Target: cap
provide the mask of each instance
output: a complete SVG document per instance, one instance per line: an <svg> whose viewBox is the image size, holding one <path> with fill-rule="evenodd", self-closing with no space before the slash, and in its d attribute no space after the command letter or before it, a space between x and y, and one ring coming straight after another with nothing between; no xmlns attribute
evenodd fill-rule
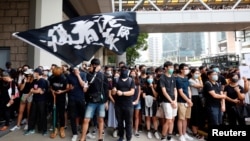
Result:
<svg viewBox="0 0 250 141"><path fill-rule="evenodd" d="M50 67L46 66L43 66L43 70L50 70Z"/></svg>
<svg viewBox="0 0 250 141"><path fill-rule="evenodd" d="M2 72L2 77L9 77L10 75L7 71L3 71L5 72Z"/></svg>
<svg viewBox="0 0 250 141"><path fill-rule="evenodd" d="M100 65L100 60L96 58L95 58L91 60L91 64L94 65Z"/></svg>
<svg viewBox="0 0 250 141"><path fill-rule="evenodd" d="M41 69L39 68L37 68L33 71L39 74L40 75L44 74L43 73Z"/></svg>
<svg viewBox="0 0 250 141"><path fill-rule="evenodd" d="M33 70L31 69L27 69L24 73L25 74L29 74L27 75L32 74L33 74Z"/></svg>

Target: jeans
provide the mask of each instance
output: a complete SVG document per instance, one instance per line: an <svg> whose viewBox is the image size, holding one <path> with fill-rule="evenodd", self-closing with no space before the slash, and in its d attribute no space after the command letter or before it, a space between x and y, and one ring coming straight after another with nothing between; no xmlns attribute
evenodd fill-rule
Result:
<svg viewBox="0 0 250 141"><path fill-rule="evenodd" d="M73 135L77 135L77 131L76 118L78 117L82 119L84 118L85 108L85 100L81 100L69 99L68 108L69 113L70 117L71 130L72 130Z"/></svg>
<svg viewBox="0 0 250 141"><path fill-rule="evenodd" d="M207 109L208 122L208 126L210 126L221 125L222 123L222 114L221 107L219 106L208 106Z"/></svg>
<svg viewBox="0 0 250 141"><path fill-rule="evenodd" d="M115 112L118 124L118 134L120 138L123 138L124 136L124 120L125 122L126 138L127 140L131 140L132 136L133 118L133 111L134 107L133 106L131 107L121 107L117 105L115 105Z"/></svg>
<svg viewBox="0 0 250 141"><path fill-rule="evenodd" d="M41 132L46 132L47 130L47 101L34 101L33 99L31 106L29 118L28 125L28 130L33 130L35 129L35 125L37 121L38 127L38 131Z"/></svg>

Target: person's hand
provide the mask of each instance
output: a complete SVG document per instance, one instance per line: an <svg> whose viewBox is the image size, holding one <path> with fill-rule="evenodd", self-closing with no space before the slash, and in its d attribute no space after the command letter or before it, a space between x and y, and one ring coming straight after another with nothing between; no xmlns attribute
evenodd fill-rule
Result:
<svg viewBox="0 0 250 141"><path fill-rule="evenodd" d="M193 103L190 98L187 102L188 106L191 107L193 106Z"/></svg>
<svg viewBox="0 0 250 141"><path fill-rule="evenodd" d="M175 109L177 108L177 102L176 101L172 101L171 104L172 108Z"/></svg>
<svg viewBox="0 0 250 141"><path fill-rule="evenodd" d="M118 96L122 96L123 92L122 94L122 91L119 90L116 92Z"/></svg>
<svg viewBox="0 0 250 141"><path fill-rule="evenodd" d="M240 103L240 101L237 97L236 99L233 99L233 102L237 104L238 103Z"/></svg>
<svg viewBox="0 0 250 141"><path fill-rule="evenodd" d="M54 94L60 94L64 91L60 90L58 90L54 92L56 93Z"/></svg>

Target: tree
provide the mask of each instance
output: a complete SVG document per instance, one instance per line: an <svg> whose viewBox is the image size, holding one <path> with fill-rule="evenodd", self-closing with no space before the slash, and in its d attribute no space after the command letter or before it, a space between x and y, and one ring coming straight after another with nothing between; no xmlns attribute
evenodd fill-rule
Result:
<svg viewBox="0 0 250 141"><path fill-rule="evenodd" d="M127 48L126 53L127 65L131 66L135 65L135 60L139 58L140 56L139 52L137 51L141 50L143 51L147 50L148 46L147 43L148 33L140 33L138 37L137 42L134 46Z"/></svg>

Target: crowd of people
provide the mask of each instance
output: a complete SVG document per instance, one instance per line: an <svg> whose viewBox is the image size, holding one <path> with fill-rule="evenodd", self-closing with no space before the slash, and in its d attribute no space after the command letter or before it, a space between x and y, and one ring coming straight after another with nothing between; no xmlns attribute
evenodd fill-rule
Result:
<svg viewBox="0 0 250 141"><path fill-rule="evenodd" d="M98 138L98 141L103 141L106 126L113 129L113 136L119 141L130 141L134 137L139 139L141 132L146 132L149 139L155 138L162 141L171 141L175 140L172 136L178 136L179 141L205 140L204 136L197 131L204 130L212 126L225 124L230 125L246 125L245 117L236 112L235 107L245 103L249 103L249 84L247 78L240 76L238 68L234 68L222 73L217 65L212 65L208 68L205 66L195 67L191 67L184 63L177 64L167 61L161 66L157 67L153 67L142 65L131 67L126 66L126 62L120 62L118 67L108 66L101 65L100 60L96 58L91 60L89 65L84 64L80 67L52 64L50 68L45 66L39 66L36 68L32 68L28 65L24 65L17 69L13 69L10 62L6 62L6 69L1 70L0 89L0 118L6 123L0 128L0 132L7 130L13 131L21 129L21 125L25 123L24 130L24 135L40 133L46 137L51 124L51 129L50 138L56 138L58 134L62 138L64 138L69 118L72 134L72 141L84 141L88 138ZM10 120L17 115L16 125L10 129ZM191 133L187 133L187 129L191 129ZM90 127L95 127L90 132ZM51 116L52 120L47 119ZM94 136L98 133L97 137Z"/></svg>

